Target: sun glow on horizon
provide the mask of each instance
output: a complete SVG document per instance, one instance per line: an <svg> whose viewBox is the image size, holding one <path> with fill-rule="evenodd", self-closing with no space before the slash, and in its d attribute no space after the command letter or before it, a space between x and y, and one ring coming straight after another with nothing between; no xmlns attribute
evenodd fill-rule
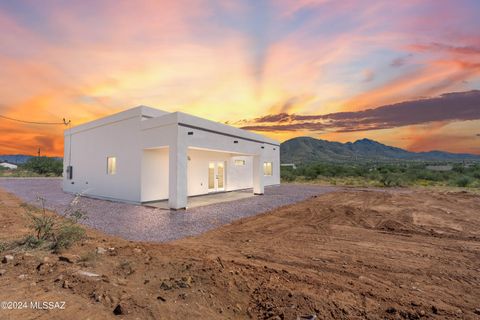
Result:
<svg viewBox="0 0 480 320"><path fill-rule="evenodd" d="M230 1L213 2L200 0L118 2L106 0L97 2L81 1L35 3L22 1L0 3L0 38L0 95L0 115L26 120L55 121L67 118L75 125L139 105L146 105L171 112L178 111L237 126L255 126L257 118L285 114L302 116L306 119L287 130L261 130L257 132L281 141L303 135L344 142L366 137L388 144L416 151L436 149L480 154L480 116L472 115L462 120L418 115L418 120L398 124L394 127L343 132L332 126L311 126L307 116L353 112L432 97L451 92L465 92L480 88L480 26L476 13L480 11L480 3L473 0L442 2L432 0L395 3L372 1ZM0 154L34 154L39 147L48 155L63 156L63 127L25 124L0 119ZM280 120L273 125L286 124Z"/></svg>

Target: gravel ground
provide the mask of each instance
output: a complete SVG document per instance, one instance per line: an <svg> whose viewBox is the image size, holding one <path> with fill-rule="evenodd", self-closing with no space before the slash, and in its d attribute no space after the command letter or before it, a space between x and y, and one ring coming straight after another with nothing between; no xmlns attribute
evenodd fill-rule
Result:
<svg viewBox="0 0 480 320"><path fill-rule="evenodd" d="M137 241L165 242L200 234L211 229L230 223L235 220L255 215L285 205L304 200L312 196L334 191L337 188L312 185L298 185L289 184L285 185L265 187L265 195L252 197L244 199L198 207L182 211L173 211L150 208L142 206L81 197L74 201L74 206L85 211L88 217L83 223L88 226L98 229L110 234ZM74 199L73 195L64 193L61 188L61 179L0 179L0 187L14 194L27 203L38 205L37 197L40 196L45 199L47 208L61 214Z"/></svg>

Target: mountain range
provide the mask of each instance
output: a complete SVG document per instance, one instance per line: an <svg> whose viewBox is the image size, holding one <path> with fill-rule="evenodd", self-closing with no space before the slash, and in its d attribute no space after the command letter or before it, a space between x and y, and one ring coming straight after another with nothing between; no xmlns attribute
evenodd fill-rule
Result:
<svg viewBox="0 0 480 320"><path fill-rule="evenodd" d="M480 161L480 155L457 153L452 153L441 151L417 152L412 152L399 148L385 145L376 141L365 138L354 142L341 143L307 137L297 137L281 143L281 163L292 163L299 164L320 161L335 161L339 162L360 161L403 161L407 160L414 161L462 161L466 160L473 161ZM5 161L17 164L23 164L33 156L19 154L17 155L0 155L0 161Z"/></svg>
<svg viewBox="0 0 480 320"><path fill-rule="evenodd" d="M29 159L33 157L28 155L16 154L18 155L0 155L0 162L4 161L15 164L21 164L25 163Z"/></svg>
<svg viewBox="0 0 480 320"><path fill-rule="evenodd" d="M281 163L292 163L299 164L320 161L339 161L343 162L354 161L403 161L407 160L420 161L460 161L467 160L480 161L480 155L468 154L452 153L440 151L418 152L412 152L399 148L385 145L376 141L365 138L354 142L341 143L307 137L298 137L286 141L281 144Z"/></svg>
<svg viewBox="0 0 480 320"><path fill-rule="evenodd" d="M15 164L24 164L31 158L35 156L21 154L17 154L15 155L0 155L0 162L6 161L7 162ZM48 157L60 160L63 158L57 157Z"/></svg>

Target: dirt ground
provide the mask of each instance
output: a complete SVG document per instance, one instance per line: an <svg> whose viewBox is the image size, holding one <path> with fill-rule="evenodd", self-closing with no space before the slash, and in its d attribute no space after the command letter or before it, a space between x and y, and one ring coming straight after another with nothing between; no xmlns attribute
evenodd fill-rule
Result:
<svg viewBox="0 0 480 320"><path fill-rule="evenodd" d="M89 230L86 240L60 254L43 251L4 251L1 256L12 254L14 259L0 265L0 301L65 301L65 309L41 310L28 308L19 310L0 310L0 319L293 319L480 319L480 196L461 192L416 191L407 189L403 191L343 191L327 194L257 216L241 220L199 236L164 244L131 242ZM28 232L26 217L18 199L8 193L0 192L0 241L19 239Z"/></svg>

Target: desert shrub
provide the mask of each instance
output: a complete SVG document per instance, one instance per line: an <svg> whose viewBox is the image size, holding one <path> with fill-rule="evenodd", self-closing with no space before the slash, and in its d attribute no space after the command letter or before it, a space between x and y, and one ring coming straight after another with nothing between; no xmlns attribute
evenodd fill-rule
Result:
<svg viewBox="0 0 480 320"><path fill-rule="evenodd" d="M68 248L76 242L84 238L85 234L85 230L77 223L86 217L85 213L80 210L72 208L72 204L66 209L63 215L65 218L62 222L56 217L48 214L45 207L45 199L39 198L41 205L41 210L29 205L24 205L27 215L31 221L30 228L33 232L23 239L20 243L24 248L34 249L44 245L57 252L63 249Z"/></svg>
<svg viewBox="0 0 480 320"><path fill-rule="evenodd" d="M37 239L40 240L45 240L49 239L52 235L54 226L55 226L55 222L54 217L43 214L41 215L35 215L29 212L26 214L30 217L31 223L30 228L34 231Z"/></svg>
<svg viewBox="0 0 480 320"><path fill-rule="evenodd" d="M365 177L368 179L376 181L381 181L379 180L383 177L382 176L378 171L374 170L372 170L365 174Z"/></svg>
<svg viewBox="0 0 480 320"><path fill-rule="evenodd" d="M83 239L85 235L85 230L81 227L76 224L72 223L73 224L65 224L60 227L51 245L51 249L57 252L63 249L69 248L76 242Z"/></svg>
<svg viewBox="0 0 480 320"><path fill-rule="evenodd" d="M75 209L67 212L65 216L69 219L75 223L77 223L81 220L82 220L86 219L87 215L86 214L83 210Z"/></svg>
<svg viewBox="0 0 480 320"><path fill-rule="evenodd" d="M459 187L467 187L472 181L472 179L467 176L461 176L455 180L455 185Z"/></svg>
<svg viewBox="0 0 480 320"><path fill-rule="evenodd" d="M281 177L282 181L291 182L295 180L296 178L295 174L291 171L293 170L281 170Z"/></svg>
<svg viewBox="0 0 480 320"><path fill-rule="evenodd" d="M480 169L475 169L477 170L473 171L472 176L476 179L480 179Z"/></svg>
<svg viewBox="0 0 480 320"><path fill-rule="evenodd" d="M95 262L97 259L97 254L95 252L91 251L85 253L80 256L79 262L84 262L82 263L91 262Z"/></svg>
<svg viewBox="0 0 480 320"><path fill-rule="evenodd" d="M317 178L318 176L318 174L314 167L309 167L305 169L305 173L304 175L307 180L313 180Z"/></svg>
<svg viewBox="0 0 480 320"><path fill-rule="evenodd" d="M52 236L53 229L55 225L54 217L48 215L46 211L45 204L45 199L39 197L38 199L41 204L41 214L37 215L33 213L38 210L29 205L25 205L27 215L31 222L30 228L34 231L37 239L40 240L46 240Z"/></svg>
<svg viewBox="0 0 480 320"><path fill-rule="evenodd" d="M1 242L0 243L0 253L1 253L6 250L7 247L5 243Z"/></svg>
<svg viewBox="0 0 480 320"><path fill-rule="evenodd" d="M44 242L44 241L32 235L27 235L24 239L20 241L20 245L28 249L35 249L41 246Z"/></svg>
<svg viewBox="0 0 480 320"><path fill-rule="evenodd" d="M452 171L459 173L465 173L466 169L467 170L463 164L455 164L452 169Z"/></svg>
<svg viewBox="0 0 480 320"><path fill-rule="evenodd" d="M348 177L345 181L345 184L351 186L351 185L355 185L355 181L353 179L349 178Z"/></svg>
<svg viewBox="0 0 480 320"><path fill-rule="evenodd" d="M396 173L386 173L381 177L380 181L384 187L392 187L403 186L403 183L400 175Z"/></svg>
<svg viewBox="0 0 480 320"><path fill-rule="evenodd" d="M429 186L448 185L454 186L463 185L470 188L480 187L480 163L475 163L468 165L462 163L436 162L413 162L405 161L403 162L392 162L388 163L376 162L349 162L345 163L337 162L318 162L299 165L295 171L290 168L282 168L281 176L283 181L308 180L321 180L334 181L338 184L362 184L378 186L390 187L412 185ZM444 171L435 171L426 168L430 165L444 165L446 164L452 165L452 170Z"/></svg>
<svg viewBox="0 0 480 320"><path fill-rule="evenodd" d="M434 181L438 181L442 180L442 177L440 172L438 172L426 169L422 169L424 170L412 170L412 172L408 175L413 179L417 179Z"/></svg>
<svg viewBox="0 0 480 320"><path fill-rule="evenodd" d="M63 162L59 159L47 157L32 157L22 166L26 169L41 175L56 176L61 176L63 171Z"/></svg>

